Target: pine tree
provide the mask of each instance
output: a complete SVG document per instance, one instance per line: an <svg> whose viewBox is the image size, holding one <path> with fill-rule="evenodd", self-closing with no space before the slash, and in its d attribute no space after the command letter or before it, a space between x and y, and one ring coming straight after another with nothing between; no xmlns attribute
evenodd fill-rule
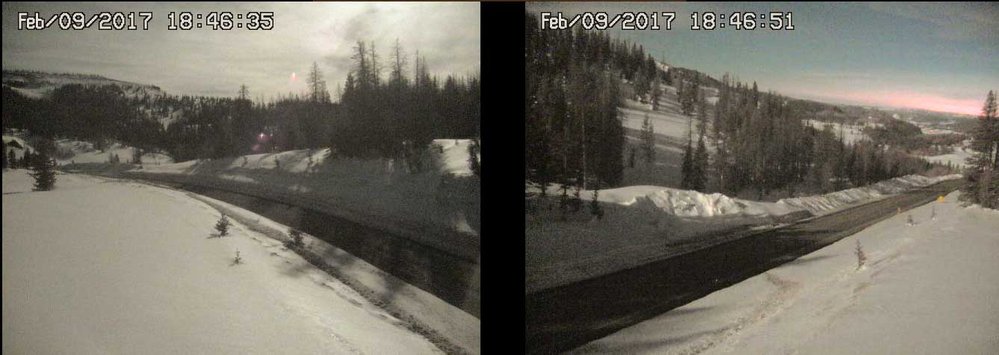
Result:
<svg viewBox="0 0 999 355"><path fill-rule="evenodd" d="M595 189L593 192L592 199L590 205L590 212L599 219L602 219L604 212L598 200L599 189Z"/></svg>
<svg viewBox="0 0 999 355"><path fill-rule="evenodd" d="M478 139L473 139L469 145L468 150L469 157L468 159L471 170L475 176L481 176L481 168L479 154L480 147L479 146Z"/></svg>
<svg viewBox="0 0 999 355"><path fill-rule="evenodd" d="M215 229L219 232L219 236L221 237L227 235L230 222L225 214L223 212L220 219L215 226Z"/></svg>
<svg viewBox="0 0 999 355"><path fill-rule="evenodd" d="M0 154L0 159L2 159L2 169L6 169L8 168L8 164L7 155L5 154Z"/></svg>
<svg viewBox="0 0 999 355"><path fill-rule="evenodd" d="M962 190L962 199L989 208L999 208L999 168L999 127L999 117L997 117L997 105L994 91L989 91L983 109L979 122L978 127L972 136L971 148L973 152L972 156L967 159L968 167L966 173L968 182Z"/></svg>
<svg viewBox="0 0 999 355"><path fill-rule="evenodd" d="M656 147L655 146L655 134L654 127L651 123L649 116L646 114L643 122L641 134L641 146L645 160L647 164L654 164L655 160Z"/></svg>
<svg viewBox="0 0 999 355"><path fill-rule="evenodd" d="M683 160L681 168L681 189L691 189L693 184L693 178L692 174L693 164L693 155L692 144L689 139L684 152Z"/></svg>
<svg viewBox="0 0 999 355"><path fill-rule="evenodd" d="M33 191L47 191L52 189L56 180L54 168L54 161L49 158L44 152L39 152L38 155L31 159L32 163L31 168L32 172L28 173L35 179L34 187Z"/></svg>
<svg viewBox="0 0 999 355"><path fill-rule="evenodd" d="M702 134L699 138L697 145L697 147L691 162L691 182L690 189L698 191L704 191L706 187L707 176L706 171L709 159L704 140L704 135Z"/></svg>
<svg viewBox="0 0 999 355"><path fill-rule="evenodd" d="M13 149L8 151L7 158L9 166L12 169L16 169L18 166L18 162L15 155Z"/></svg>

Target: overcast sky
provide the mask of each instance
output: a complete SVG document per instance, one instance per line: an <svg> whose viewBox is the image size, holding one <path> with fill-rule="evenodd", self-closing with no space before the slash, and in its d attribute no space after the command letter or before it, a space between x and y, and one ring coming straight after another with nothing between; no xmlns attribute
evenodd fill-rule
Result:
<svg viewBox="0 0 999 355"><path fill-rule="evenodd" d="M677 13L672 31L633 31L611 30L612 36L639 42L652 55L674 65L695 69L720 78L726 71L746 82L757 81L761 88L774 90L786 95L838 103L921 108L939 111L978 114L989 89L999 89L999 6L994 3L640 3L625 4L539 3L529 5L529 11L564 11L571 14L587 11L605 11L611 14L627 11L672 11ZM711 11L730 14L735 11L789 11L793 13L794 31L737 31L730 27L710 31L692 31L690 13L694 11Z"/></svg>
<svg viewBox="0 0 999 355"><path fill-rule="evenodd" d="M398 38L408 55L410 75L416 49L426 60L431 74L468 76L477 74L480 68L480 34L479 3L166 3L114 4L110 3L11 3L3 2L2 60L4 69L22 69L58 72L97 74L115 79L159 86L169 93L218 96L235 96L241 83L248 85L253 98L304 92L306 74L314 61L318 62L332 95L352 67L351 50L358 40L374 41L379 57L387 63L390 49ZM38 12L45 18L62 11L93 13L103 11L146 11L154 13L148 31L99 31L95 28L77 31L54 28L39 31L17 30L17 12ZM168 13L184 11L195 13L269 11L274 12L274 29L270 31L192 29L188 31L168 31Z"/></svg>

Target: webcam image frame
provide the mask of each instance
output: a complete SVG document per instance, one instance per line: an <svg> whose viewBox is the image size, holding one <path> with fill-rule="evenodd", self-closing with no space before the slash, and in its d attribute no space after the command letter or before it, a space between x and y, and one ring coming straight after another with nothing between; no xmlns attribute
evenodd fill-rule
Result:
<svg viewBox="0 0 999 355"><path fill-rule="evenodd" d="M480 44L480 11L478 3L3 3L3 353L309 353L480 354Z"/></svg>
<svg viewBox="0 0 999 355"><path fill-rule="evenodd" d="M996 351L997 314L988 311L999 297L995 234L999 201L999 120L996 116L995 89L999 84L999 6L982 3L530 3L525 10L525 279L526 353L577 353L972 353Z"/></svg>

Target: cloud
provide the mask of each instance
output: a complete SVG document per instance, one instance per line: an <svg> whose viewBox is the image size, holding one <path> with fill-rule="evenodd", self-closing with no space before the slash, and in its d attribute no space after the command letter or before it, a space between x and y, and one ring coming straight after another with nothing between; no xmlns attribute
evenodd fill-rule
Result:
<svg viewBox="0 0 999 355"><path fill-rule="evenodd" d="M314 61L318 63L331 91L344 80L352 65L352 47L359 41L374 42L381 61L387 63L390 49L397 37L411 59L417 49L427 58L431 74L444 75L452 73L462 75L479 68L479 5L475 3L278 3L150 4L104 3L93 4L59 3L4 3L3 59L4 67L59 72L87 72L122 80L158 85L171 94L189 94L233 96L241 83L248 84L252 96L273 97L303 90L304 85L289 85L288 78L293 71L304 77ZM43 16L70 10L92 13L103 11L150 11L154 14L149 31L56 31L16 31L16 12L40 12ZM166 31L168 13L180 11L199 13L226 11L237 13L268 11L274 12L274 29L269 31L193 29L189 31Z"/></svg>
<svg viewBox="0 0 999 355"><path fill-rule="evenodd" d="M974 39L981 40L990 45L999 45L999 5L990 2L976 3L955 3L868 3L869 8L877 11L893 15L930 23L936 26L935 34L939 39L950 40L961 40Z"/></svg>

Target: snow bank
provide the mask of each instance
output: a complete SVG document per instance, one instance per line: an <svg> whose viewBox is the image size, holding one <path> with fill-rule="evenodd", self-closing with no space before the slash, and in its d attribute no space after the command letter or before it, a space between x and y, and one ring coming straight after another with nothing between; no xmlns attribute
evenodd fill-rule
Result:
<svg viewBox="0 0 999 355"><path fill-rule="evenodd" d="M994 232L999 226L999 211L960 207L956 192L948 195L943 202L935 202L893 217L815 252L675 309L575 349L573 353L700 354L738 353L743 354L829 353L842 354L975 354L994 353L999 347L999 310L995 301L999 296L999 265L995 256L999 251L999 241ZM864 267L858 270L854 252L858 239L868 259ZM914 216L915 226L907 225L907 215Z"/></svg>
<svg viewBox="0 0 999 355"><path fill-rule="evenodd" d="M554 184L548 190L549 199L529 198L531 212L526 215L526 245L527 293L590 278L688 252L740 237L750 232L751 226L772 225L807 216L804 211L775 203L757 202L734 199L721 194L711 194L653 186L633 186L599 191L598 198L606 214L598 221L588 211L588 205L593 195L592 191L580 191L580 197L585 203L580 212L572 212L563 216L558 207L558 197L561 193ZM538 192L538 188L529 188L528 192Z"/></svg>
<svg viewBox="0 0 999 355"><path fill-rule="evenodd" d="M413 172L402 162L390 159L362 160L331 156L330 150L299 150L211 160L196 160L172 164L149 165L123 173L127 177L197 185L237 192L313 209L338 216L360 224L386 230L424 244L474 260L479 256L479 183L468 168L468 140L439 139L426 151L427 165L425 169Z"/></svg>
<svg viewBox="0 0 999 355"><path fill-rule="evenodd" d="M86 354L113 353L437 353L441 351L422 336L408 330L405 323L359 295L355 290L311 265L275 241L234 220L228 236L220 238L210 235L220 213L211 207L182 193L133 183L120 183L76 175L61 176L55 191L3 194L3 353L63 353ZM4 190L25 190L23 169L3 172ZM237 250L244 262L232 264ZM64 186L74 180L75 186Z"/></svg>
<svg viewBox="0 0 999 355"><path fill-rule="evenodd" d="M785 205L794 208L803 208L816 215L827 214L848 207L883 197L887 195L896 194L915 188L931 185L942 181L963 178L958 174L930 178L919 175L910 175L879 182L871 185L834 192L819 196L798 197L778 200L777 204Z"/></svg>
<svg viewBox="0 0 999 355"><path fill-rule="evenodd" d="M592 191L581 191L582 210L563 216L558 206L558 197L562 194L557 185L550 185L547 191L549 201L529 196L526 230L527 293L594 277L697 250L742 237L762 228L770 228L812 216L826 214L941 181L962 178L961 174L930 178L918 175L909 175L862 187L822 195L784 199L774 203L735 199L719 193L706 194L701 192L654 186L632 186L598 191L598 199L605 208L605 218L596 221L587 210L593 195ZM539 193L539 187L527 185L528 195Z"/></svg>
<svg viewBox="0 0 999 355"><path fill-rule="evenodd" d="M654 211L680 217L752 216L782 215L793 212L798 209L773 203L750 201L731 198L720 193L703 193L696 191L654 186L629 186L615 189L600 190L597 197L600 202L632 207L638 209ZM593 192L587 190L580 193L581 199L587 201L592 200ZM560 193L556 187L549 188L549 194L554 196Z"/></svg>

